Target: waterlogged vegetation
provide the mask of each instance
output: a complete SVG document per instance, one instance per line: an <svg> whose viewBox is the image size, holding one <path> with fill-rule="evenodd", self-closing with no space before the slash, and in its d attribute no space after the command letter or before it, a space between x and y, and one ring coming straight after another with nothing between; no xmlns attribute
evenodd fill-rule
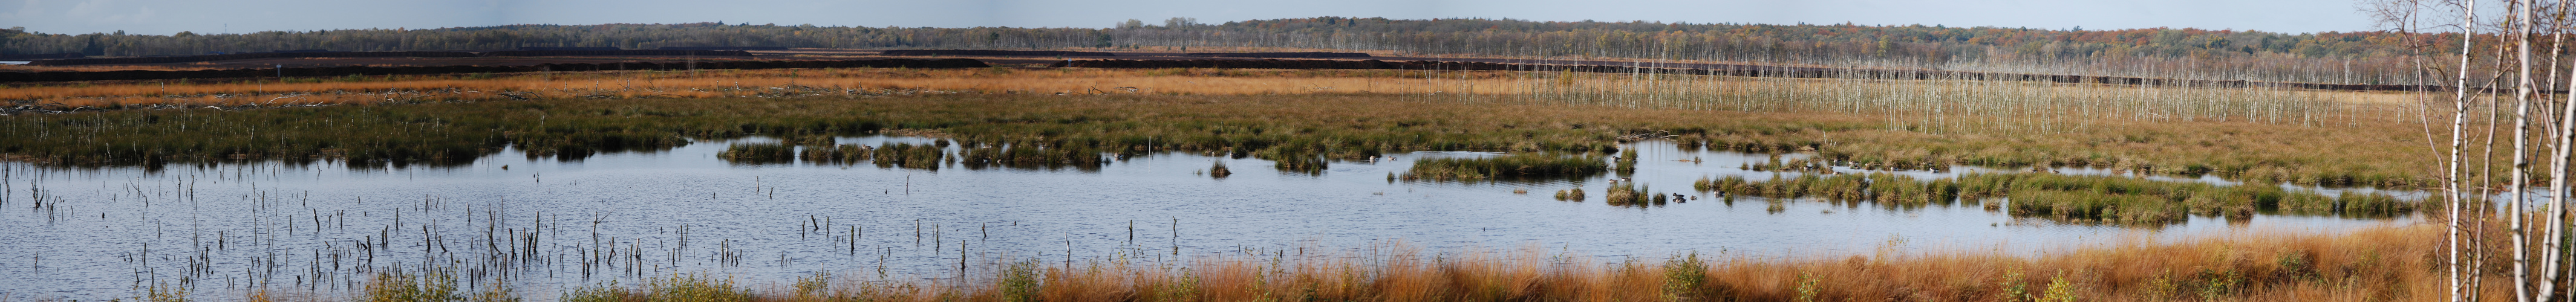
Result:
<svg viewBox="0 0 2576 302"><path fill-rule="evenodd" d="M1769 180L1751 181L1739 176L1700 179L1692 184L1696 190L1734 195L1789 199L1810 198L1833 202L1869 202L1894 207L1967 204L2005 210L2016 216L2041 217L2070 222L2124 224L2173 224L2187 221L2187 215L2247 217L2258 212L2301 215L2329 215L2360 218L2393 217L2413 212L2417 204L2380 193L2342 192L2333 197L2309 191L2294 191L2266 185L2239 185L2225 186L2196 182L2160 181L2118 176L2070 175L2039 173L1964 173L1952 178L1920 179L1900 174L1871 172L1830 174L1775 175Z"/></svg>
<svg viewBox="0 0 2576 302"><path fill-rule="evenodd" d="M1402 178L1408 180L1448 180L1471 181L1552 178L1570 178L1579 179L1608 172L1608 166L1603 158L1595 156L1523 153L1500 156L1486 157L1451 157L1416 160L1412 167Z"/></svg>
<svg viewBox="0 0 2576 302"><path fill-rule="evenodd" d="M2197 218L2320 219L2409 217L2418 204L2384 195L2280 186L2427 189L2430 158L2404 146L2427 146L2414 116L2454 113L2383 93L2302 91L2267 87L2199 87L1992 81L1834 74L1812 79L1510 71L1092 70L999 67L973 70L874 69L568 73L48 85L0 90L0 99L60 111L0 117L0 155L48 169L181 171L186 175L118 174L92 193L29 189L38 209L8 221L34 227L74 225L88 217L195 217L201 177L251 188L207 204L248 203L252 227L189 228L185 255L172 255L170 239L109 247L190 268L171 275L137 274L135 284L179 283L174 296L225 290L344 293L373 300L507 300L520 284L586 284L559 291L563 300L1120 300L1153 301L1338 300L2145 300L2419 300L2437 296L2427 227L2373 227L2336 234L2190 237L2036 255L1988 251L1897 252L1914 247L1893 234L1879 253L1837 253L1814 259L1781 259L1762 251L1708 257L1692 254L1599 261L1560 251L1484 259L1467 254L1307 253L1303 247L1226 248L1182 239L1182 217L1172 217L1168 242L1138 242L1137 221L1078 220L1173 209L1217 217L1298 217L1297 225L1233 220L1237 228L1400 229L1406 234L1532 234L1570 230L1588 238L1622 225L1726 229L1748 222L1861 226L1871 233L1915 226L1881 224L1898 218L1840 214L1874 202L1888 213L1966 219L1974 230L2028 237L2072 227L2090 231L2168 228ZM380 198L313 198L276 187L306 172L261 163L412 174L426 169L491 172L491 155L516 151L528 157L500 188L545 184L579 198L493 194L464 202L425 192L416 203L388 210ZM728 171L751 171L742 186L649 172L584 179L581 171L536 171L534 165L631 162L619 153L695 149ZM2005 171L2082 168L2241 181L2233 185L2109 176L2002 173L1939 175L1960 167ZM825 268L781 288L690 270ZM1641 141L1771 158L1712 164L1619 145ZM1748 172L1703 178L1686 194L1661 173L1690 169L1680 180L1729 167ZM1029 214L941 226L957 210ZM1766 202L1754 220L1734 215L1738 198ZM1562 202L1513 203L1511 197L1548 189ZM1422 157L1424 151L1502 152L1491 157ZM758 210L775 218L681 217ZM2489 123L2501 116L2491 109L2464 119ZM1620 229L1634 233L1701 234L1685 230ZM139 238L159 228L97 238ZM189 201L183 211L148 203ZM638 207L688 209L631 214ZM212 259L259 258L244 266ZM141 201L141 211L105 210ZM1190 232L1240 232L1222 225ZM1723 204L1684 204L1705 196ZM566 205L576 209L501 210Z"/></svg>
<svg viewBox="0 0 2576 302"><path fill-rule="evenodd" d="M964 189L914 187L913 173L971 175L988 167L1092 171L1154 165L1153 157L1177 158L1191 181L1258 183L1228 160L1267 160L1277 176L1321 179L1401 155L1414 161L1365 172L1364 184L1384 171L1384 192L1315 192L1364 196L1411 195L1418 187L1568 185L1544 203L1570 206L1593 200L1629 212L1732 211L1735 199L1758 198L1769 204L1758 214L1834 223L1868 223L1841 217L1837 207L1866 201L1916 213L1935 206L1980 206L2002 213L2075 225L2170 226L2202 215L2243 218L2261 213L2363 218L2405 217L2414 203L2368 194L2325 195L2255 182L2239 186L2102 176L1968 172L1954 177L1914 177L1899 172L1946 171L1955 165L2106 166L2144 174L2225 173L2228 169L2175 169L2233 162L2263 162L2244 171L2308 176L2406 172L2376 165L2313 168L2304 163L2359 162L2382 152L2257 152L2361 147L2404 139L2369 134L2403 125L2363 123L2332 128L2244 121L2095 121L2087 126L2036 132L1911 129L1912 120L1843 112L1735 111L1502 96L1475 100L1388 93L1312 93L1299 95L1062 95L977 92L768 98L585 98L261 108L256 110L144 109L8 116L0 149L15 159L56 167L139 167L179 170L281 161L289 165L489 169L477 159L522 149L531 161L576 162L618 152L714 148L709 157L736 169L870 164L899 175L816 206ZM563 300L636 301L693 297L711 300L937 299L1239 301L1251 297L1388 300L1565 299L1723 299L1810 301L1912 295L1941 297L2077 297L2086 299L2408 298L2438 293L2409 283L2431 278L2420 255L2425 246L2356 246L2355 237L2394 238L2427 231L2405 227L2279 237L2258 247L2238 239L2193 239L2080 251L2086 257L1960 252L1922 255L1874 254L1849 259L1783 260L1747 254L1599 262L1546 256L1453 260L1444 255L1381 257L1375 262L1246 248L1233 256L1181 261L1177 219L1169 247L1135 244L1132 220L1122 250L1079 257L1068 247L1060 264L1008 257L1009 252L1052 250L1072 232L1016 240L1046 242L1046 248L962 253L991 243L963 239L970 228L872 225L800 215L794 232L732 238L687 235L709 225L669 225L578 238L579 226L616 221L608 213L498 213L499 204L425 198L407 214L465 212L464 233L397 220L377 230L339 226L333 219L350 215L285 206L277 197L295 192L242 193L266 214L296 218L299 234L356 228L354 240L286 251L315 259L419 247L408 254L481 259L462 263L369 263L413 270L323 270L321 261L287 261L355 296L505 297L536 273L565 274L589 285L561 292ZM954 274L927 279L849 273L814 275L789 287L734 282L675 268L786 267L825 262L776 250L753 237L794 235L795 251L828 250L838 265L865 264L868 255L907 257ZM773 207L784 179L751 177L750 191L651 192L685 198L671 203L733 208ZM1693 184L1699 195L1659 191L1646 175L1674 167L1780 173L1776 180L1713 177ZM1641 140L1679 145L1684 150L1737 151L1772 158L1699 167L1702 157L1657 157L1656 151L1620 145ZM89 215L84 203L48 199L45 223ZM196 290L268 288L249 284L327 286L264 274L266 283L197 283ZM1015 207L1045 201L951 194L949 200L1001 200L967 207ZM1483 151L1509 153L1490 157L1420 157L1415 151ZM132 185L139 192L114 198L166 195L165 182ZM575 176L525 175L530 183L581 183ZM2070 153L2087 153L2082 161L2033 159ZM481 250L431 252L440 246L482 246ZM2357 185L2384 181L2317 181L2302 184ZM220 278L218 271L188 271L190 278ZM888 142L852 141L851 137L906 137ZM1835 206L1799 205L1801 199L1827 200ZM1684 203L1713 196L1725 204ZM702 142L771 137L691 147Z"/></svg>
<svg viewBox="0 0 2576 302"><path fill-rule="evenodd" d="M2088 167L2167 175L2338 187L2424 188L2426 157L2395 146L2423 145L2420 125L2406 116L2441 113L2384 93L1972 81L1964 79L1788 78L1474 71L1087 70L948 70L840 69L746 71L701 75L667 72L548 73L487 78L388 78L302 86L246 83L172 84L146 83L27 87L0 92L0 99L137 109L94 115L31 115L0 125L0 152L27 160L68 165L121 165L249 159L338 159L399 164L448 162L507 146L575 159L595 153L664 148L694 140L756 136L863 135L878 130L919 130L981 144L1057 148L1091 148L1114 154L1179 151L1262 158L1283 170L1320 172L1336 160L1359 160L1387 152L1425 150L1602 153L1619 137L1651 137L1722 150L1755 153L1812 152L1815 160L1864 169L1942 170L1954 165ZM420 133L337 138L335 133ZM314 104L409 104L390 108ZM189 129L184 136L144 128ZM424 91L432 94L380 95L387 91Z"/></svg>

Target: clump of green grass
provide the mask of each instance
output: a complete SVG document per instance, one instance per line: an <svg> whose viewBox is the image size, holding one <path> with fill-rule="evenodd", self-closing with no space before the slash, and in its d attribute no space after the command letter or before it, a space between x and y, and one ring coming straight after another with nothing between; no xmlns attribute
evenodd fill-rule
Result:
<svg viewBox="0 0 2576 302"><path fill-rule="evenodd" d="M1486 180L1524 178L1581 178L1599 174L1607 170L1607 164L1599 157L1523 153L1504 156L1473 158L1437 158L1416 160L1413 165L1401 178L1408 180Z"/></svg>
<svg viewBox="0 0 2576 302"><path fill-rule="evenodd" d="M1209 175L1215 178L1224 178L1229 176L1234 173L1227 167L1223 161L1216 161L1208 171L1208 175Z"/></svg>
<svg viewBox="0 0 2576 302"><path fill-rule="evenodd" d="M1802 158L1783 162L1778 154L1769 157L1767 162L1753 162L1742 165L1738 168L1749 171L1772 172L1826 173L1834 173L1834 168L1828 161L1811 158Z"/></svg>
<svg viewBox="0 0 2576 302"><path fill-rule="evenodd" d="M878 147L873 150L872 162L879 167L894 167L937 170L947 154L940 147L931 145L915 145L907 143L897 143Z"/></svg>
<svg viewBox="0 0 2576 302"><path fill-rule="evenodd" d="M999 146L984 145L964 148L958 152L959 162L972 170L990 167L1029 168L1046 168L1050 169L1070 167L1088 171L1096 170L1110 161L1103 151L1092 147L1077 145L1058 147L1042 147L1017 145L1009 146Z"/></svg>
<svg viewBox="0 0 2576 302"><path fill-rule="evenodd" d="M788 163L794 161L798 156L795 146L789 145L769 143L740 143L731 145L726 150L718 152L717 157L726 161L739 164L765 164Z"/></svg>
<svg viewBox="0 0 2576 302"><path fill-rule="evenodd" d="M368 301L464 301L464 293L458 288L456 278L442 272L432 271L418 275L414 275L389 272L379 272L365 286L363 299Z"/></svg>
<svg viewBox="0 0 2576 302"><path fill-rule="evenodd" d="M570 302L615 302L638 301L707 301L714 302L737 301L754 301L758 296L755 292L735 286L731 280L709 278L691 274L684 274L674 276L656 277L647 281L640 287L619 287L613 284L577 288L568 293L560 300Z"/></svg>
<svg viewBox="0 0 2576 302"><path fill-rule="evenodd" d="M505 282L496 281L471 289L460 287L454 273L443 269L431 269L416 274L393 271L379 271L366 283L357 300L373 302L418 302L422 301L483 302L499 302L520 301L521 297Z"/></svg>
<svg viewBox="0 0 2576 302"><path fill-rule="evenodd" d="M1285 146L1276 146L1251 153L1253 157L1268 160L1274 161L1274 168L1281 172L1313 174L1319 174L1327 168L1329 164L1323 155L1308 149Z"/></svg>
<svg viewBox="0 0 2576 302"><path fill-rule="evenodd" d="M1807 174L1789 178L1776 173L1771 180L1753 183L1737 175L1714 179L1703 177L1693 183L1694 189L1705 192L1722 192L1732 195L1758 196L1778 199L1817 198L1832 202L1872 202L1895 206L1920 206L1932 204L1949 204L1956 200L1958 189L1954 181L1943 179L1920 181L1901 175L1881 173L1844 173L1827 175Z"/></svg>
<svg viewBox="0 0 2576 302"><path fill-rule="evenodd" d="M1616 166L1615 171L1623 175L1634 173L1638 158L1637 152L1632 149L1628 150L1621 150L1616 160Z"/></svg>
<svg viewBox="0 0 2576 302"><path fill-rule="evenodd" d="M1666 204L1669 200L1669 195L1652 192L1651 188L1634 186L1634 182L1619 182L1609 186L1605 191L1604 195L1606 203L1616 206L1641 206Z"/></svg>
<svg viewBox="0 0 2576 302"><path fill-rule="evenodd" d="M2192 208L2186 204L2164 199L2158 196L2110 194L2088 191L2019 190L2010 192L2010 213L2019 216L2037 216L2069 221L2126 224L2166 224L2185 222ZM2250 211L2242 212L2228 212L2231 216L2240 215L2250 215ZM2227 212L2231 208L2218 208L2212 210Z"/></svg>
<svg viewBox="0 0 2576 302"><path fill-rule="evenodd" d="M1584 200L1586 193L1580 188L1570 188L1572 189L1561 190L1554 193L1554 198L1561 201L1576 201L1578 202Z"/></svg>

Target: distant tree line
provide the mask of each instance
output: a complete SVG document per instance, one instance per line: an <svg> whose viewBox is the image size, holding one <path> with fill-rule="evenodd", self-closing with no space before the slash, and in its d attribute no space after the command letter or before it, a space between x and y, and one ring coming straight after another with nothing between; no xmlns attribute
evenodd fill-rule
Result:
<svg viewBox="0 0 2576 302"><path fill-rule="evenodd" d="M1668 59L1945 69L1983 71L2377 84L2411 82L2404 58L2413 52L2407 43L2456 45L2457 35L2418 34L2412 41L2395 32L2283 33L2165 28L2105 30L1838 24L1834 25L1706 24L1643 22L1545 22L1503 19L1398 20L1381 18L1318 17L1201 24L1190 18L1174 18L1155 25L1132 19L1109 28L969 28L835 27L709 23L667 24L529 25L424 29L364 29L216 34L133 35L121 33L51 34L12 29L0 32L0 54L78 53L95 56L175 55L305 49L356 51L484 50L529 47L614 47L630 49L737 46L819 48L1078 49L1139 49L1185 51L1187 47L1266 47L1392 52L1404 55L1458 55Z"/></svg>

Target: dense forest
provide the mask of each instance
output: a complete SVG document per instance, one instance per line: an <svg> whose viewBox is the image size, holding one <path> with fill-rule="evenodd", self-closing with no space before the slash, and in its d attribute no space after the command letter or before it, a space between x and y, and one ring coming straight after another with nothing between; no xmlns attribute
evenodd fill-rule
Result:
<svg viewBox="0 0 2576 302"><path fill-rule="evenodd" d="M51 34L12 29L0 32L0 54L80 53L93 56L171 55L313 49L354 51L472 50L526 47L617 47L635 49L708 46L765 46L811 48L911 48L1180 50L1184 47L1240 47L1321 49L1421 55L1631 58L2099 75L2367 84L2408 83L2411 68L2404 58L2415 46L2456 45L2457 36L2419 34L2415 40L2394 32L2283 33L2165 28L2110 30L1956 27L1937 25L1698 24L1647 22L1548 22L1502 19L1393 20L1381 18L1318 17L1201 24L1190 18L1176 18L1156 24L1131 19L1108 28L918 28L706 23L672 24L530 25L425 29L362 29L214 34L134 35L119 33Z"/></svg>

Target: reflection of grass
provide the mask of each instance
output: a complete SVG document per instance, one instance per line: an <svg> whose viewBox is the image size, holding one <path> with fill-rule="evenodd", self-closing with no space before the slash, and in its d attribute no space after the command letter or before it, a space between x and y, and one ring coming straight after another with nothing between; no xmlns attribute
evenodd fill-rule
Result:
<svg viewBox="0 0 2576 302"><path fill-rule="evenodd" d="M2063 220L2128 224L2163 224L2184 222L2190 214L2244 216L2263 211L2307 215L2338 215L2352 217L2385 217L2413 212L2414 205L2385 195L2346 193L2336 197L2304 192L2293 192L2262 184L2219 186L2205 183L2160 181L2114 176L2086 176L2032 173L2002 174L1968 173L1955 179L1918 180L1908 176L1881 173L1827 175L1808 174L1791 177L1776 176L1766 181L1748 181L1741 177L1703 178L1693 184L1698 190L1775 198L1816 198L1837 202L1875 202L1892 206L1919 206L1927 204L1949 204L1953 201L2008 198L2010 213L2017 216L2045 217Z"/></svg>
<svg viewBox="0 0 2576 302"><path fill-rule="evenodd" d="M1486 180L1510 178L1581 178L1606 172L1606 164L1598 157L1524 153L1505 156L1476 158L1438 158L1417 160L1403 178L1409 180Z"/></svg>
<svg viewBox="0 0 2576 302"><path fill-rule="evenodd" d="M840 164L850 164L868 160L873 154L873 147L859 145L844 144L829 146L812 146L800 151L799 156L802 160L813 163Z"/></svg>
<svg viewBox="0 0 2576 302"><path fill-rule="evenodd" d="M792 288L755 292L719 279L662 277L641 285L584 287L566 295L565 301L900 301L1702 301L1870 301L1899 297L1938 297L1943 301L2028 301L2036 298L2105 301L2286 301L2437 300L2446 295L2439 280L2446 275L2436 260L2442 228L2420 226L2371 228L2330 235L2252 232L2169 242L2149 238L2107 239L2104 245L2035 255L1983 250L1913 252L1896 239L1875 254L1814 259L1686 254L1660 259L1596 260L1552 252L1427 254L1399 248L1369 257L1330 255L1244 256L1205 258L1180 266L1124 260L1055 265L1026 260L996 260L964 282L834 279L822 274L796 282ZM2488 287L2482 293L2499 296L2510 288Z"/></svg>

